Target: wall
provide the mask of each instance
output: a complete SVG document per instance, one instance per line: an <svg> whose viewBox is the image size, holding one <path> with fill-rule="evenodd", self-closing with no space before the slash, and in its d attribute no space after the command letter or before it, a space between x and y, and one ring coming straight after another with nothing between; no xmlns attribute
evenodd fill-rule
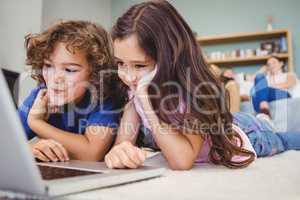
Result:
<svg viewBox="0 0 300 200"><path fill-rule="evenodd" d="M96 22L100 24L107 29L109 29L111 24L111 13L110 0L43 0L43 6L42 19L43 29L55 21L59 19L71 19L86 20Z"/></svg>
<svg viewBox="0 0 300 200"><path fill-rule="evenodd" d="M266 19L268 15L273 16L274 22L273 28L288 28L291 30L293 39L294 59L294 69L300 78L300 24L298 19L300 19L300 0L228 0L224 1L220 0L189 0L185 1L181 0L169 0L175 6L191 27L195 31L201 36L225 34L244 32L249 32L262 31L266 30ZM111 0L112 14L112 24L116 21L117 17L121 15L133 4L142 1L140 0ZM251 71L252 68L243 68L247 71Z"/></svg>
<svg viewBox="0 0 300 200"><path fill-rule="evenodd" d="M0 66L10 69L14 71L23 72L21 84L20 95L21 100L27 95L29 90L35 85L25 72L25 65L24 36L29 33L35 33L48 26L49 24L58 19L80 19L94 21L100 23L108 30L118 17L122 14L133 4L142 0L28 0L24 1L20 0L1 0L0 9ZM292 32L294 52L294 68L300 78L300 24L297 19L300 19L300 1L296 0L226 0L226 4L220 0L169 0L176 7L193 29L201 36L253 31L260 31L266 29L266 17L271 14L274 19L274 28L289 28ZM243 70L250 71L254 69L253 68L244 68Z"/></svg>
<svg viewBox="0 0 300 200"><path fill-rule="evenodd" d="M22 72L22 76L20 84L20 95L19 102L26 96L29 90L33 87L34 83L25 71L25 59L24 40L24 36L31 33L39 32L41 27L42 5L42 0L28 0L24 1L18 0L1 0L0 13L0 45L0 67L3 67L13 71Z"/></svg>
<svg viewBox="0 0 300 200"><path fill-rule="evenodd" d="M35 82L30 77L29 71L26 70L25 61L24 36L30 33L37 33L58 19L77 19L93 21L103 25L106 29L110 29L111 21L111 4L110 0L28 0L24 1L20 0L1 0L0 7L0 44L1 42L0 51L0 66L21 73L20 89L19 98L19 102L22 102L32 88L35 87Z"/></svg>

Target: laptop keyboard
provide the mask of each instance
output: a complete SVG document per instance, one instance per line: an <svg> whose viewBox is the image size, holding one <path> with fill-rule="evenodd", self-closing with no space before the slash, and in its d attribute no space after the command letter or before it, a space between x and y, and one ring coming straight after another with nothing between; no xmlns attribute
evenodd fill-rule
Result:
<svg viewBox="0 0 300 200"><path fill-rule="evenodd" d="M63 178L67 178L79 176L91 175L98 174L103 174L100 172L93 172L81 170L71 169L62 168L56 167L42 166L38 165L39 168L43 179L46 180L50 180ZM19 195L21 194L17 195L14 193L3 193L0 189L0 200L37 200L41 199L37 197L32 197L24 195L25 194Z"/></svg>
<svg viewBox="0 0 300 200"><path fill-rule="evenodd" d="M56 167L42 166L38 165L39 168L43 179L46 180L50 180L62 178L67 178L79 176L90 175L99 174L103 174L100 172L93 172L80 170L72 169L60 168Z"/></svg>

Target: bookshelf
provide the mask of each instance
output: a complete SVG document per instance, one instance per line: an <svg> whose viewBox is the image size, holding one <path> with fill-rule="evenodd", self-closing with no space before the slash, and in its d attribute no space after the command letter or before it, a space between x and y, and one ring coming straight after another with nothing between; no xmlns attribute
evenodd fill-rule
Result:
<svg viewBox="0 0 300 200"><path fill-rule="evenodd" d="M292 43L291 32L287 29L279 29L277 30L261 32L255 32L245 33L233 34L214 36L200 37L196 38L202 47L214 45L229 44L241 43L246 42L256 42L260 41L269 40L279 39L284 37L286 41L287 51L283 53L279 53L273 54L279 57L286 61L288 69L288 71L294 71L293 64L293 54ZM252 55L254 56L242 57L238 57L218 59L207 59L208 64L215 64L224 67L229 66L233 67L238 65L239 66L257 64L265 64L270 55L258 55L260 56Z"/></svg>

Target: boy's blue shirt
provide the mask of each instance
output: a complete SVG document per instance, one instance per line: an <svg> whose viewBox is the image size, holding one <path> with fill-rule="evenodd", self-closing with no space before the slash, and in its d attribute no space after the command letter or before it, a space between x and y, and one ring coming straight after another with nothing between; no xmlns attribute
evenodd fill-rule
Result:
<svg viewBox="0 0 300 200"><path fill-rule="evenodd" d="M65 108L69 108L67 110L59 113L51 114L46 122L57 128L70 132L78 134L84 134L86 128L91 125L102 126L106 127L115 128L118 126L119 118L119 113L113 110L115 109L112 99L108 99L101 104L91 104L90 99L90 95L87 91L85 95L76 106L76 108L66 105ZM36 136L37 136L30 128L27 122L28 115L31 108L33 104L40 89L46 88L42 85L30 91L32 92L25 100L18 110L19 115L24 129L29 140ZM91 109L85 109L89 107Z"/></svg>

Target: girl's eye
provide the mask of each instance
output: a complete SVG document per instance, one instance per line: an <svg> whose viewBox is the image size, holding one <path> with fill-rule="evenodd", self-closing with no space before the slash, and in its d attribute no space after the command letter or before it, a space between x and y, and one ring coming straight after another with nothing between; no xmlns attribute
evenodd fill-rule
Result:
<svg viewBox="0 0 300 200"><path fill-rule="evenodd" d="M146 67L146 65L135 65L136 68L142 68Z"/></svg>
<svg viewBox="0 0 300 200"><path fill-rule="evenodd" d="M79 70L66 68L65 71L71 73L77 72Z"/></svg>

